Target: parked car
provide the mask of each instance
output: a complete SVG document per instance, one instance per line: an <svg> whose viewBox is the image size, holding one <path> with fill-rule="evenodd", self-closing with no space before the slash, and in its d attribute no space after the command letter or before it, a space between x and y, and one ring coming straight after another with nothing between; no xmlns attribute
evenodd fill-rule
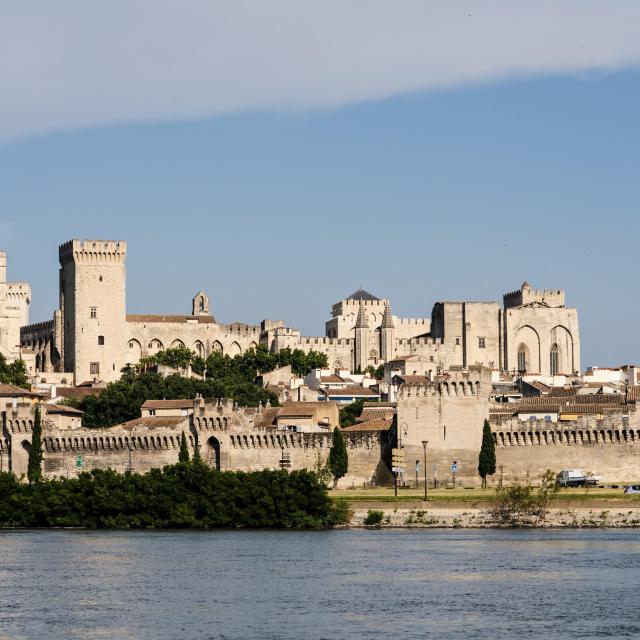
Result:
<svg viewBox="0 0 640 640"><path fill-rule="evenodd" d="M637 485L631 485L625 486L624 490L624 494L640 494L640 484L635 484Z"/></svg>

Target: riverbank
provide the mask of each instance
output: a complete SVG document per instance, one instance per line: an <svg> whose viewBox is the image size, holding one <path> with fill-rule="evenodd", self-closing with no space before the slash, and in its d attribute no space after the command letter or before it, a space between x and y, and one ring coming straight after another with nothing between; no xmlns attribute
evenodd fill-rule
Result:
<svg viewBox="0 0 640 640"><path fill-rule="evenodd" d="M591 505L551 507L547 509L543 516L527 515L519 518L517 522L507 525L497 522L492 513L490 505L476 506L428 505L420 504L412 506L402 504L391 507L388 503L369 502L365 504L350 504L351 514L348 526L355 528L366 527L365 520L370 512L382 512L382 518L379 527L386 528L490 528L509 526L516 526L550 528L584 528L588 527L631 528L640 528L640 506L623 504L613 505L591 504Z"/></svg>

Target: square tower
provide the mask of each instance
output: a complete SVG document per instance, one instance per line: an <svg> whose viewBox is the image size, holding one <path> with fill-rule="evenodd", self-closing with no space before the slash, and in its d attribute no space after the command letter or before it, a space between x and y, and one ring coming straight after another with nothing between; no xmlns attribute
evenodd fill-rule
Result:
<svg viewBox="0 0 640 640"><path fill-rule="evenodd" d="M60 276L60 304L63 338L62 342L64 371L75 372L76 384L96 379L108 382L118 379L125 363L126 319L126 241L86 240L73 240L59 246Z"/></svg>
<svg viewBox="0 0 640 640"><path fill-rule="evenodd" d="M0 251L0 353L10 362L21 357L20 344L20 327L27 324L29 320L29 308L31 301L31 293L30 284L23 282L7 282L7 257L5 251Z"/></svg>

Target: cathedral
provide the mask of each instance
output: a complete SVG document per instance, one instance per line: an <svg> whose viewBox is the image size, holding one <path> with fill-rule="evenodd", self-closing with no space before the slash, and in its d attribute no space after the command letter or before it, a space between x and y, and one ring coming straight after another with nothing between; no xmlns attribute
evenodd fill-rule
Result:
<svg viewBox="0 0 640 640"><path fill-rule="evenodd" d="M214 351L234 356L262 344L274 352L284 348L321 351L327 355L329 368L359 371L408 356L420 356L434 374L447 368L483 365L495 371L546 376L580 373L580 341L577 309L565 307L564 290L535 290L526 281L519 289L504 295L502 304L495 302L438 301L433 307L430 316L421 318L394 317L390 301L361 289L334 304L323 336L309 337L279 320L263 320L259 325L217 323L206 294L201 291L193 297L190 315L126 314L126 267L127 245L125 241L72 240L59 247L59 303L50 320L28 325L28 310L31 294L27 283L6 284L6 255L0 252L0 350L9 360L22 356L31 372L52 381L80 384L89 380L114 381L127 363L136 364L140 358L171 347L184 346L204 357Z"/></svg>

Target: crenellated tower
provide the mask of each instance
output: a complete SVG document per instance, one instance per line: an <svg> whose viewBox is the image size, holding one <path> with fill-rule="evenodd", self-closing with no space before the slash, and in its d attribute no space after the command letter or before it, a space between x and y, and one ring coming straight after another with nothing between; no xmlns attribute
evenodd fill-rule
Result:
<svg viewBox="0 0 640 640"><path fill-rule="evenodd" d="M20 342L20 327L27 324L29 320L29 308L31 300L31 293L30 284L23 282L7 282L7 259L5 251L0 251L0 352L10 362L21 357Z"/></svg>
<svg viewBox="0 0 640 640"><path fill-rule="evenodd" d="M89 380L113 381L120 377L120 371L125 364L126 314L125 304L126 290L125 262L126 258L126 241L86 240L73 240L59 246L60 276L60 297L61 323L63 335L61 354L64 372L75 372L76 384Z"/></svg>

